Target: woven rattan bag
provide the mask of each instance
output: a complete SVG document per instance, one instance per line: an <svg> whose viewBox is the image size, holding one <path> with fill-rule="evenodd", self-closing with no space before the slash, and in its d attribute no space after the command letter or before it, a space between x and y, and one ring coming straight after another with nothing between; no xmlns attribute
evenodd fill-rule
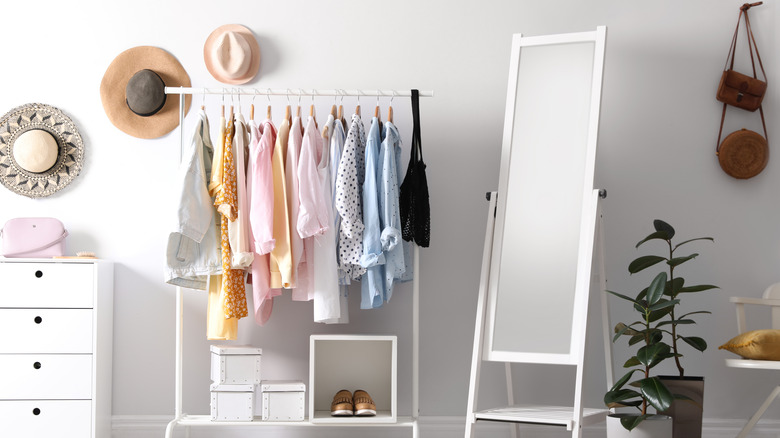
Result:
<svg viewBox="0 0 780 438"><path fill-rule="evenodd" d="M769 157L769 150L767 140L759 134L753 131L745 129L733 132L726 137L720 145L717 152L719 162L723 170L729 175L738 179L747 179L757 175L766 167Z"/></svg>

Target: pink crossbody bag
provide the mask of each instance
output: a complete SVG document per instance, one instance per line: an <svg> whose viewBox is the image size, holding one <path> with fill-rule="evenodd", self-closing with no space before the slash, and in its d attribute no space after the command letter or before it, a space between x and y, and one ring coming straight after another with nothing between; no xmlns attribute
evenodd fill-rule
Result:
<svg viewBox="0 0 780 438"><path fill-rule="evenodd" d="M0 231L0 237L2 237L2 256L10 258L48 258L64 255L65 238L69 235L60 220L53 218L38 217L34 218L16 218L8 220Z"/></svg>

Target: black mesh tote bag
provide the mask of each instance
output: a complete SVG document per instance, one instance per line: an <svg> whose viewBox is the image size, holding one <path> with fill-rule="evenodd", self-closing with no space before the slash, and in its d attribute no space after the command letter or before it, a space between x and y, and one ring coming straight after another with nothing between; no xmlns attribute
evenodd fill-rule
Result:
<svg viewBox="0 0 780 438"><path fill-rule="evenodd" d="M425 170L426 166L423 160L420 136L419 95L419 90L412 90L413 135L410 159L404 179L400 187L400 210L403 240L412 241L421 247L429 247L430 241L430 216L429 195Z"/></svg>

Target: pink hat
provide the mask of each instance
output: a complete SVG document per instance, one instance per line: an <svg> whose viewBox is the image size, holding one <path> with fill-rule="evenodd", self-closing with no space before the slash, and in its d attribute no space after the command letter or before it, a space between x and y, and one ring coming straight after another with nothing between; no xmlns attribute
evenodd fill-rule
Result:
<svg viewBox="0 0 780 438"><path fill-rule="evenodd" d="M204 60L208 70L214 78L221 82L229 84L244 84L253 79L259 70L260 55L258 43L251 30L241 25L235 24L227 24L217 28L208 37L204 46Z"/></svg>

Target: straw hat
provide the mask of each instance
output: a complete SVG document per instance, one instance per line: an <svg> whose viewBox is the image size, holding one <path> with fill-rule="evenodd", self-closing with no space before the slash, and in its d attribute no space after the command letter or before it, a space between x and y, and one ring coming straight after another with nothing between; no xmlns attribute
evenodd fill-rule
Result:
<svg viewBox="0 0 780 438"><path fill-rule="evenodd" d="M252 31L242 25L234 24L227 24L217 28L208 37L204 46L204 60L208 70L214 78L221 82L229 84L244 84L253 79L259 70L260 56L259 45Z"/></svg>
<svg viewBox="0 0 780 438"><path fill-rule="evenodd" d="M179 118L178 98L165 99L164 87L188 87L192 84L187 73L175 57L163 49L149 46L139 46L124 51L114 59L105 72L100 87L100 94L104 109L108 117L117 128L134 137L146 139L158 138L170 132L178 126ZM188 95L185 98L185 114L189 109L192 96Z"/></svg>
<svg viewBox="0 0 780 438"><path fill-rule="evenodd" d="M78 130L70 118L55 107L38 103L32 103L14 108L0 118L0 180L5 187L18 194L33 198L48 196L68 185L80 172L84 157L84 145Z"/></svg>
<svg viewBox="0 0 780 438"><path fill-rule="evenodd" d="M727 174L735 178L742 179L747 179L757 175L765 168L768 162L769 154L768 145L766 139L759 134L753 131L745 129L741 129L730 134L725 138L718 149L717 154L720 165Z"/></svg>

